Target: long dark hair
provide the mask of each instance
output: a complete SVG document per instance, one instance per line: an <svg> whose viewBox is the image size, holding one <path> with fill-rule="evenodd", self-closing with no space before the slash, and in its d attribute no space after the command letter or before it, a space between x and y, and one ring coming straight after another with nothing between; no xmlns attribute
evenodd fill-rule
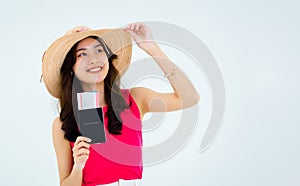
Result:
<svg viewBox="0 0 300 186"><path fill-rule="evenodd" d="M77 101L76 97L78 92L83 92L79 79L75 75L73 71L73 66L76 61L76 49L79 42L77 42L70 50L66 56L60 72L61 76L61 95L59 99L60 105L60 119L63 123L62 125L62 129L65 133L65 138L70 141L74 142L77 137L81 135L76 122L77 112L76 114L77 106ZM117 59L117 55L113 54L101 38L94 36L89 37L98 41L102 46L108 58L109 64L109 68L108 73L104 80L104 98L107 105L107 109L106 116L108 119L108 129L109 133L114 134L121 134L122 128L122 121L120 117L120 113L125 109L130 107L125 100L120 90L120 78L118 70L113 66L113 61Z"/></svg>

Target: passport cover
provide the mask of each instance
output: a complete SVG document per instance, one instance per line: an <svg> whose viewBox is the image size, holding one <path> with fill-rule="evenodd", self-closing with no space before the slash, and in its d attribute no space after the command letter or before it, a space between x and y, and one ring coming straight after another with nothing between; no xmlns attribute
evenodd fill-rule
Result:
<svg viewBox="0 0 300 186"><path fill-rule="evenodd" d="M106 137L104 128L103 115L102 108L94 108L92 109L78 110L78 120L79 126L78 126L81 133L84 137L87 137L91 139L92 140L89 144L102 143L106 142Z"/></svg>

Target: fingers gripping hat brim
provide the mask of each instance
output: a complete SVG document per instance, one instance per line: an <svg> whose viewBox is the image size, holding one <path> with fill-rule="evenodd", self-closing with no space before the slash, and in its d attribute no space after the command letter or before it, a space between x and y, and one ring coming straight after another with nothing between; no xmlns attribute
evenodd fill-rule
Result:
<svg viewBox="0 0 300 186"><path fill-rule="evenodd" d="M47 89L52 96L59 98L61 90L61 79L60 70L67 54L75 43L90 36L97 36L103 39L103 40L115 55L116 54L119 58L113 61L114 65L122 76L125 73L128 67L131 60L132 50L132 41L130 35L122 29L103 29L101 30L92 30L86 31L70 34L65 35L54 41L46 51L43 56L42 62L42 72L43 80Z"/></svg>

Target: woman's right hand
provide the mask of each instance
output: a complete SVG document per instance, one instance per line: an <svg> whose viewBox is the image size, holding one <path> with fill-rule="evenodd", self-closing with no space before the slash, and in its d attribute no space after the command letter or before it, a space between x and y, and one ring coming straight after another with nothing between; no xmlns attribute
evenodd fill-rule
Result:
<svg viewBox="0 0 300 186"><path fill-rule="evenodd" d="M72 150L73 152L74 164L74 168L81 170L85 167L86 162L89 157L90 150L89 152L90 143L89 145L88 142L91 142L91 139L82 136L78 136L74 144L74 146Z"/></svg>

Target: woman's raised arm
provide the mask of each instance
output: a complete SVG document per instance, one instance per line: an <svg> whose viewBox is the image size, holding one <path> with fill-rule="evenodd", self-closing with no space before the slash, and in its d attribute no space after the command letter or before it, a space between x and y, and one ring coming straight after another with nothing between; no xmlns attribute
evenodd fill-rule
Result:
<svg viewBox="0 0 300 186"><path fill-rule="evenodd" d="M133 23L128 25L125 29L132 37L139 47L151 56L156 62L160 67L165 74L173 88L174 92L172 93L163 93L157 92L147 88L139 87L132 88L130 91L135 100L139 106L142 116L148 112L164 112L177 110L186 108L195 105L199 101L200 97L198 93L195 88L191 82L175 64L171 62L155 41L153 40L150 28L146 25L142 23Z"/></svg>

